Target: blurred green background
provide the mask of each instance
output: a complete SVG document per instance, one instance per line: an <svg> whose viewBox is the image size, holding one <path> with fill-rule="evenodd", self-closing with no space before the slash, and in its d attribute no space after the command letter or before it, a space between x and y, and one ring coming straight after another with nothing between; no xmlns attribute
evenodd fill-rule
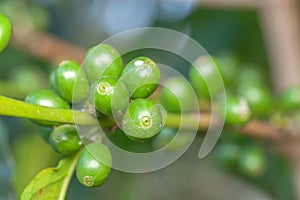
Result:
<svg viewBox="0 0 300 200"><path fill-rule="evenodd" d="M101 42L111 35L127 29L152 26L169 28L185 33L200 43L210 54L222 57L232 63L240 70L247 66L259 71L271 91L269 63L256 11L251 10L207 9L191 0L176 2L172 1L138 0L66 0L62 1L54 0L0 0L0 12L6 13L15 24L19 24L52 34L83 47L88 48ZM296 199L292 177L291 167L284 157L273 151L270 144L266 141L246 137L226 129L223 134L217 146L209 156L200 160L197 156L204 134L199 134L189 150L177 161L170 166L155 172L144 174L128 174L114 170L107 182L101 187L93 189L87 189L80 185L75 178L71 183L68 193L68 199L106 199L135 200L186 199L225 200L230 199L249 200L271 199L278 200L291 200ZM46 167L56 165L59 156L40 138L37 127L28 120L5 117L1 117L0 126L0 200L18 199L20 193L37 172ZM48 63L11 46L0 55L0 94L23 100L29 91L48 87L47 76L56 63ZM258 175L254 174L246 174L227 163L226 152L240 151L249 147L256 147L262 152L265 170ZM180 59L174 59L174 56L145 50L138 53L159 57L186 76L189 65ZM225 155L225 163L222 161Z"/></svg>

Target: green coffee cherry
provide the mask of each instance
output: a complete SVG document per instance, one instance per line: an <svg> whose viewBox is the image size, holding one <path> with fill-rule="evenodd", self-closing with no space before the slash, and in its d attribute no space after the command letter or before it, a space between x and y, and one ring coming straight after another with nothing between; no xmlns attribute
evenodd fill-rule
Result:
<svg viewBox="0 0 300 200"><path fill-rule="evenodd" d="M234 143L224 143L217 146L216 150L216 154L217 160L220 164L221 166L226 168L231 169L235 168L237 166L240 155L241 149L239 145Z"/></svg>
<svg viewBox="0 0 300 200"><path fill-rule="evenodd" d="M195 110L195 103L194 105L192 101L194 93L194 92L190 85L188 81L183 78L179 77L173 77L166 80L165 81L162 88L160 92L160 101L166 110L172 112L191 112Z"/></svg>
<svg viewBox="0 0 300 200"><path fill-rule="evenodd" d="M12 34L12 25L9 19L6 15L0 13L0 53L5 49L9 42Z"/></svg>
<svg viewBox="0 0 300 200"><path fill-rule="evenodd" d="M84 68L84 69L91 84L98 80L101 76L105 76L120 77L123 69L123 62L120 55L117 51L116 49L109 45L105 44L100 44L96 46L91 48L87 53L83 64Z"/></svg>
<svg viewBox="0 0 300 200"><path fill-rule="evenodd" d="M265 85L266 83L265 81L266 79L262 72L262 71L259 70L259 67L253 64L247 64L243 66L242 66L239 72L238 71L238 75L236 78L236 85L245 84L261 84Z"/></svg>
<svg viewBox="0 0 300 200"><path fill-rule="evenodd" d="M282 110L287 112L292 111L296 109L300 108L300 88L299 86L296 86L289 88L285 90L280 94L279 99L279 103L280 107Z"/></svg>
<svg viewBox="0 0 300 200"><path fill-rule="evenodd" d="M109 150L105 145L98 143L92 143L88 145L80 152L77 165L76 168L76 175L79 182L83 185L87 187L96 187L104 183L108 176L109 176L111 169L111 164L112 160L110 151Z"/></svg>
<svg viewBox="0 0 300 200"><path fill-rule="evenodd" d="M219 67L219 62L216 58L207 56L200 56L193 64L190 69L189 73L189 77L192 85L196 93L199 98L210 99L212 98L210 97L215 97L223 88L222 80L221 78L221 74L219 71L220 65Z"/></svg>
<svg viewBox="0 0 300 200"><path fill-rule="evenodd" d="M229 87L231 87L235 79L236 79L239 67L239 60L237 56L237 55L232 52L223 52L222 54L218 55L218 58L220 65L219 69L224 79L225 85Z"/></svg>
<svg viewBox="0 0 300 200"><path fill-rule="evenodd" d="M112 77L103 77L93 84L91 91L92 98L95 106L98 111L106 115L111 115L113 111L114 112L117 113L124 110L128 105L129 103L129 94L124 84L116 78Z"/></svg>
<svg viewBox="0 0 300 200"><path fill-rule="evenodd" d="M86 76L84 71L82 70L81 69L80 65L74 61L62 61L55 70L54 75L53 72L50 76L50 84L55 91L64 99L68 102L71 103L77 103L81 101L87 96L89 89L89 84Z"/></svg>
<svg viewBox="0 0 300 200"><path fill-rule="evenodd" d="M252 114L261 117L265 117L269 115L270 113L273 105L272 96L271 92L263 85L258 83L254 83L250 84L243 84L239 85L238 90L238 94L246 99L248 102L252 112Z"/></svg>
<svg viewBox="0 0 300 200"><path fill-rule="evenodd" d="M38 90L29 93L26 98L25 101L29 103L38 105L48 107L58 108L69 109L69 104L67 103L57 95L54 91L50 90Z"/></svg>
<svg viewBox="0 0 300 200"><path fill-rule="evenodd" d="M52 147L55 151L64 155L69 155L76 152L77 151L81 148L82 143L75 126L73 125L61 125L63 126L56 127L51 133L49 137L49 142Z"/></svg>
<svg viewBox="0 0 300 200"><path fill-rule="evenodd" d="M161 111L159 106L154 104L152 101L145 99L135 99L137 100L132 100L125 113L123 117L122 124L122 128L125 134L131 139L139 141L143 141L153 137L158 134L162 127L163 126L162 121L162 116Z"/></svg>
<svg viewBox="0 0 300 200"><path fill-rule="evenodd" d="M226 111L225 119L225 123L229 125L243 125L250 120L251 115L251 111L249 105L247 101L244 97L234 97L230 96L226 98L225 113Z"/></svg>
<svg viewBox="0 0 300 200"><path fill-rule="evenodd" d="M138 57L129 62L125 67L122 74L122 80L128 89L131 96L131 98L145 98L149 96L154 92L157 87L160 80L160 70L159 68L154 61L149 58L145 57Z"/></svg>
<svg viewBox="0 0 300 200"><path fill-rule="evenodd" d="M240 172L245 175L249 177L255 178L259 177L264 173L266 169L267 161L265 156L263 152L260 148L256 147L246 147L241 153L238 165Z"/></svg>
<svg viewBox="0 0 300 200"><path fill-rule="evenodd" d="M68 109L70 108L69 104L59 97L54 91L50 90L37 90L39 91L34 91L28 94L25 100L25 101L29 103L47 107L60 108L64 109ZM38 120L31 120L34 122L40 125L45 126L55 126L60 124L61 123L50 122Z"/></svg>

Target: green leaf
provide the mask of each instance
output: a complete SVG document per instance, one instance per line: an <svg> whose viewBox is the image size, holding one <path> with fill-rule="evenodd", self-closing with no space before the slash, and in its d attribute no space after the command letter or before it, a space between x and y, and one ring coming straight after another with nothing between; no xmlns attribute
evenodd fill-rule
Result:
<svg viewBox="0 0 300 200"><path fill-rule="evenodd" d="M51 199L60 200L64 200L65 198L69 183L74 171L76 164L77 164L78 154L66 158L60 161L57 167L44 169L34 178L24 190L21 196L21 200L47 200Z"/></svg>
<svg viewBox="0 0 300 200"><path fill-rule="evenodd" d="M56 165L59 155L54 152L50 145L47 145L40 136L37 131L37 127L30 126L30 130L24 130L22 134L13 140L12 145L12 152L14 156L15 164L13 169L12 180L12 185L15 192L18 197L20 196L24 189L31 180L36 176L38 172L47 167ZM34 162L28 162L28 160L34 160Z"/></svg>

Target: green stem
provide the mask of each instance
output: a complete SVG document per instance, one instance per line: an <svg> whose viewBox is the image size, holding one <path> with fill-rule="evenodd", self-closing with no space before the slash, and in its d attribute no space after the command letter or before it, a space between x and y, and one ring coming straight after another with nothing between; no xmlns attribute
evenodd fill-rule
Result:
<svg viewBox="0 0 300 200"><path fill-rule="evenodd" d="M97 125L98 123L93 116L92 116L87 112L69 109L63 109L53 108L35 105L31 104L21 101L10 98L0 95L0 115L31 119L37 120L41 120L55 122L70 124L91 125ZM198 123L198 117L193 114L186 114L182 116L178 114L172 114L168 113L165 125L170 127L177 128L181 125L181 128L188 129ZM112 127L115 123L112 119L106 118L101 118L100 122L102 127ZM199 126L200 129L205 129L207 126L207 120L210 120L210 116L205 116L207 117L202 117Z"/></svg>
<svg viewBox="0 0 300 200"><path fill-rule="evenodd" d="M21 101L10 98L0 95L0 115L10 116L15 117L32 119L64 123L71 124L94 125L98 122L87 112L80 111L68 109L63 109L53 108L35 105L31 104ZM101 124L105 126L110 126L114 124L111 120L107 119L101 119Z"/></svg>
<svg viewBox="0 0 300 200"><path fill-rule="evenodd" d="M169 113L168 112L167 117L165 123L165 125L169 127L187 129L187 130L195 127L195 125L198 125L198 129L200 130L204 130L208 128L211 118L212 117L208 114L204 114L206 113L201 114L201 119L199 114L191 113L193 114L182 114L184 115Z"/></svg>
<svg viewBox="0 0 300 200"><path fill-rule="evenodd" d="M74 173L77 163L79 156L79 152L78 152L74 155L73 155L75 158L73 160L72 164L71 164L65 179L63 182L60 195L58 200L62 200L66 199L66 197L67 191L69 187L70 181Z"/></svg>

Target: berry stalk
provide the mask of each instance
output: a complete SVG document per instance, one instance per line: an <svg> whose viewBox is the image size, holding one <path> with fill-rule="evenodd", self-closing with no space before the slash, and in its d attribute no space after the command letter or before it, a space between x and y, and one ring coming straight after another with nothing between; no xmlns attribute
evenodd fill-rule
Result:
<svg viewBox="0 0 300 200"><path fill-rule="evenodd" d="M76 117L76 124L93 125L95 124L95 120L90 114L86 112L73 110L69 109L62 109L39 106L31 104L0 95L0 115L23 118L46 121L66 123L69 124L75 124L75 115ZM111 121L108 119L106 123L104 119L103 125L108 124L106 125L111 125Z"/></svg>

